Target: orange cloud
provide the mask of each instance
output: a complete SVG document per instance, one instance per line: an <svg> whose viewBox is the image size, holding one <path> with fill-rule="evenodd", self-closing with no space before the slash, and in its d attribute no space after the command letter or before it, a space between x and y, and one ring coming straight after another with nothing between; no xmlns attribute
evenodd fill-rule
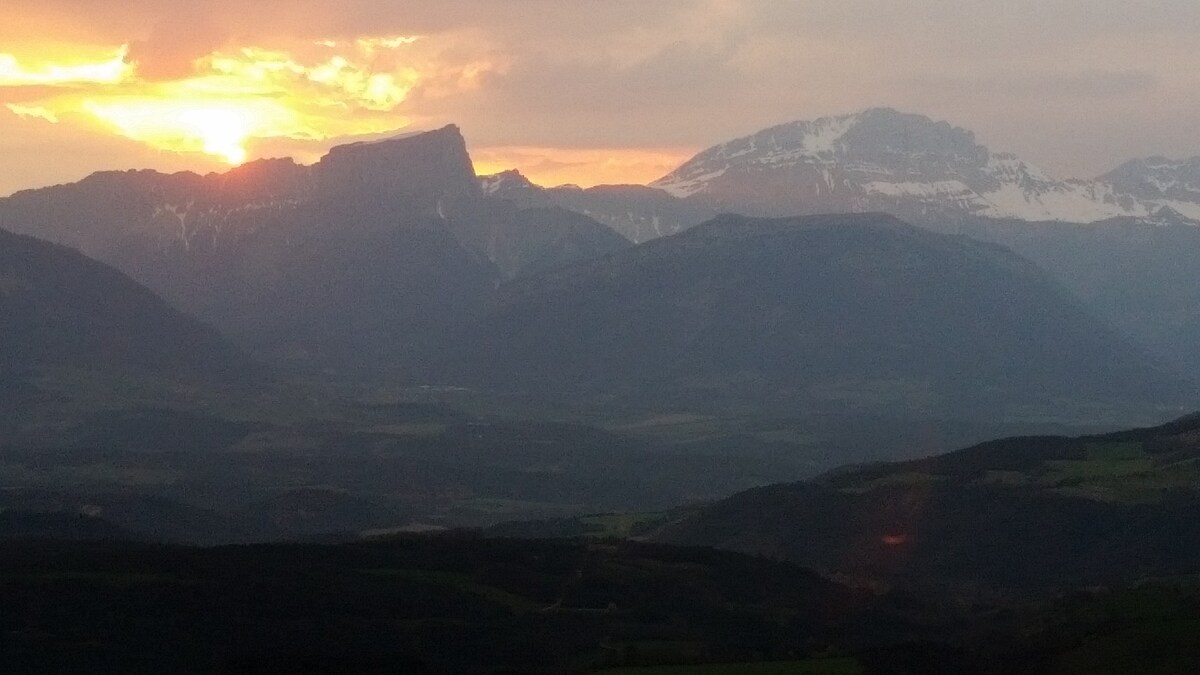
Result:
<svg viewBox="0 0 1200 675"><path fill-rule="evenodd" d="M47 96L9 104L8 109L25 119L37 118L54 124L66 116L89 121L120 135L159 150L212 155L234 165L247 160L253 143L274 139L310 141L388 132L408 126L412 120L403 108L413 90L421 86L470 88L488 63L444 64L411 52L417 36L384 36L300 44L291 49L270 49L252 46L230 51L215 51L193 61L189 75L161 81L141 78L137 62L128 62L126 46L104 59L63 62L49 60L32 66L10 54L0 54L0 88L26 88L42 85L73 85L68 89L54 90Z"/></svg>

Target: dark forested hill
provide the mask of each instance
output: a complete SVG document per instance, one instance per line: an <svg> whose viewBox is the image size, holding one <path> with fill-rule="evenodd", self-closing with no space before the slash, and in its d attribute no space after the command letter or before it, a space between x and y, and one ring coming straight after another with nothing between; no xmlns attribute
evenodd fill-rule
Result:
<svg viewBox="0 0 1200 675"><path fill-rule="evenodd" d="M927 459L843 470L812 481L759 488L726 499L667 528L660 536L664 541L710 545L779 557L833 571L895 581L901 579L979 589L1027 591L1130 582L1143 578L1200 573L1200 527L1193 515L1200 504L1200 418L1192 416L1161 427L1080 438L1030 437L1001 440Z"/></svg>
<svg viewBox="0 0 1200 675"><path fill-rule="evenodd" d="M230 373L248 361L212 329L174 309L120 272L64 247L0 230L0 372L43 366L52 366L114 371L129 368L159 372Z"/></svg>

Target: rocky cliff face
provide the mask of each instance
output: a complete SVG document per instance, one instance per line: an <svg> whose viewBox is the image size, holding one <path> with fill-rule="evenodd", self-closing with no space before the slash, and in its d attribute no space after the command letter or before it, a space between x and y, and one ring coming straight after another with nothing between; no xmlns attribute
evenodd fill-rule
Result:
<svg viewBox="0 0 1200 675"><path fill-rule="evenodd" d="M474 169L458 126L450 125L434 131L400 136L375 142L357 143L335 147L313 167L324 193L400 196L426 202L448 197L457 199L481 196L481 191L475 179Z"/></svg>

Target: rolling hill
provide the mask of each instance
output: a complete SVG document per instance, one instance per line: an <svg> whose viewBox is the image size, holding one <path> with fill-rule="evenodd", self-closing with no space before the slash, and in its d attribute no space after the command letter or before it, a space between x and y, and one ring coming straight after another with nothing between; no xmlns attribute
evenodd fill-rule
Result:
<svg viewBox="0 0 1200 675"><path fill-rule="evenodd" d="M1084 437L1024 437L1001 440L926 459L845 469L808 482L763 487L733 496L665 528L656 538L677 543L700 544L777 557L852 577L1005 593L1047 592L1072 587L1131 583L1143 578L1193 574L1200 568L1200 529L1191 515L1200 504L1200 416L1192 415L1160 427Z"/></svg>

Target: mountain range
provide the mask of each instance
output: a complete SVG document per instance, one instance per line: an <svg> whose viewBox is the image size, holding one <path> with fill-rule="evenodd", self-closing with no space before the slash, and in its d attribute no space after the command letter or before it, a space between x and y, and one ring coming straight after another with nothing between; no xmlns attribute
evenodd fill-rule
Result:
<svg viewBox="0 0 1200 675"><path fill-rule="evenodd" d="M972 132L919 115L878 107L854 114L783 124L709 148L649 186L538 187L514 171L480 179L493 194L520 204L555 204L590 216L638 243L683 231L725 212L774 217L841 212L886 212L922 227L1001 244L1040 265L1099 316L1164 363L1194 378L1200 377L1200 355L1194 347L1200 338L1200 260L1190 252L1200 249L1200 159L1174 160L1158 157L1132 160L1095 179L1057 180L1014 154L994 152L977 143Z"/></svg>
<svg viewBox="0 0 1200 675"><path fill-rule="evenodd" d="M71 246L122 271L183 310L211 324L267 359L302 364L360 364L375 368L409 356L481 310L490 289L509 277L626 247L630 242L603 225L557 206L521 211L508 202L486 198L478 186L463 138L455 126L436 131L338 147L311 167L280 159L255 162L222 174L162 174L151 171L97 173L78 183L19 193L0 201L0 227Z"/></svg>
<svg viewBox="0 0 1200 675"><path fill-rule="evenodd" d="M336 147L314 166L265 159L219 175L101 172L75 184L22 192L0 201L3 227L67 244L119 269L182 310L209 323L267 362L301 370L333 369L409 382L480 386L493 390L628 395L649 405L732 399L927 414L973 414L1022 406L1123 400L1175 405L1188 401L1189 390L1155 346L1179 344L1187 323L1155 344L1120 335L1090 314L1110 296L1090 297L1000 248L925 230L940 229L926 217L921 230L880 214L766 221L724 216L691 222L729 204L716 196L739 194L758 211L784 209L799 192L782 188L807 178L818 160L842 188L867 175L944 176L973 167L975 185L997 164L965 131L882 108L831 121L788 125L705 152L654 186L541 189L516 172L478 178L458 127ZM994 230L1052 232L1053 227L981 217L968 208L957 215L959 232L988 222ZM658 237L637 247L611 228L621 208ZM1069 267L1096 246L1065 247L1036 242L1037 252L1071 251L1051 272ZM823 193L818 207L853 211L874 202L838 203L845 190ZM1167 310L1187 300L1174 297L1151 323L1180 320ZM1200 233L1194 226L1153 227L1154 231ZM730 163L727 170L696 172L713 161ZM759 198L737 191L752 188L769 191Z"/></svg>
<svg viewBox="0 0 1200 675"><path fill-rule="evenodd" d="M1117 217L1200 220L1200 193L1195 161L1173 162L1160 158L1128 162L1111 173L1092 180L1058 180L1013 154L993 152L976 142L973 133L920 115L903 113L889 108L873 108L860 113L780 125L707 149L651 185L678 197L707 203L719 209L775 215L804 213L902 210L937 217L977 216L1032 221L1092 222Z"/></svg>
<svg viewBox="0 0 1200 675"><path fill-rule="evenodd" d="M539 187L513 170L480 179L493 194L524 203L556 204L591 215L636 242L671 234L726 211L767 217L844 212L888 212L918 224L939 224L979 218L1033 222L1087 223L1122 218L1153 224L1200 224L1200 158L1178 160L1156 157L1132 160L1097 178L1059 180L1011 153L994 152L977 142L972 132L921 115L875 107L858 113L782 124L708 148L648 186Z"/></svg>
<svg viewBox="0 0 1200 675"><path fill-rule="evenodd" d="M761 400L804 400L809 407L905 409L910 413L998 411L1015 402L1121 399L1161 400L1171 388L1168 377L1095 318L1037 267L1001 247L915 228L883 213L778 219L723 216L676 235L506 284L495 309L448 344L442 367L460 382L489 386L615 391L635 399L727 401L728 397Z"/></svg>

